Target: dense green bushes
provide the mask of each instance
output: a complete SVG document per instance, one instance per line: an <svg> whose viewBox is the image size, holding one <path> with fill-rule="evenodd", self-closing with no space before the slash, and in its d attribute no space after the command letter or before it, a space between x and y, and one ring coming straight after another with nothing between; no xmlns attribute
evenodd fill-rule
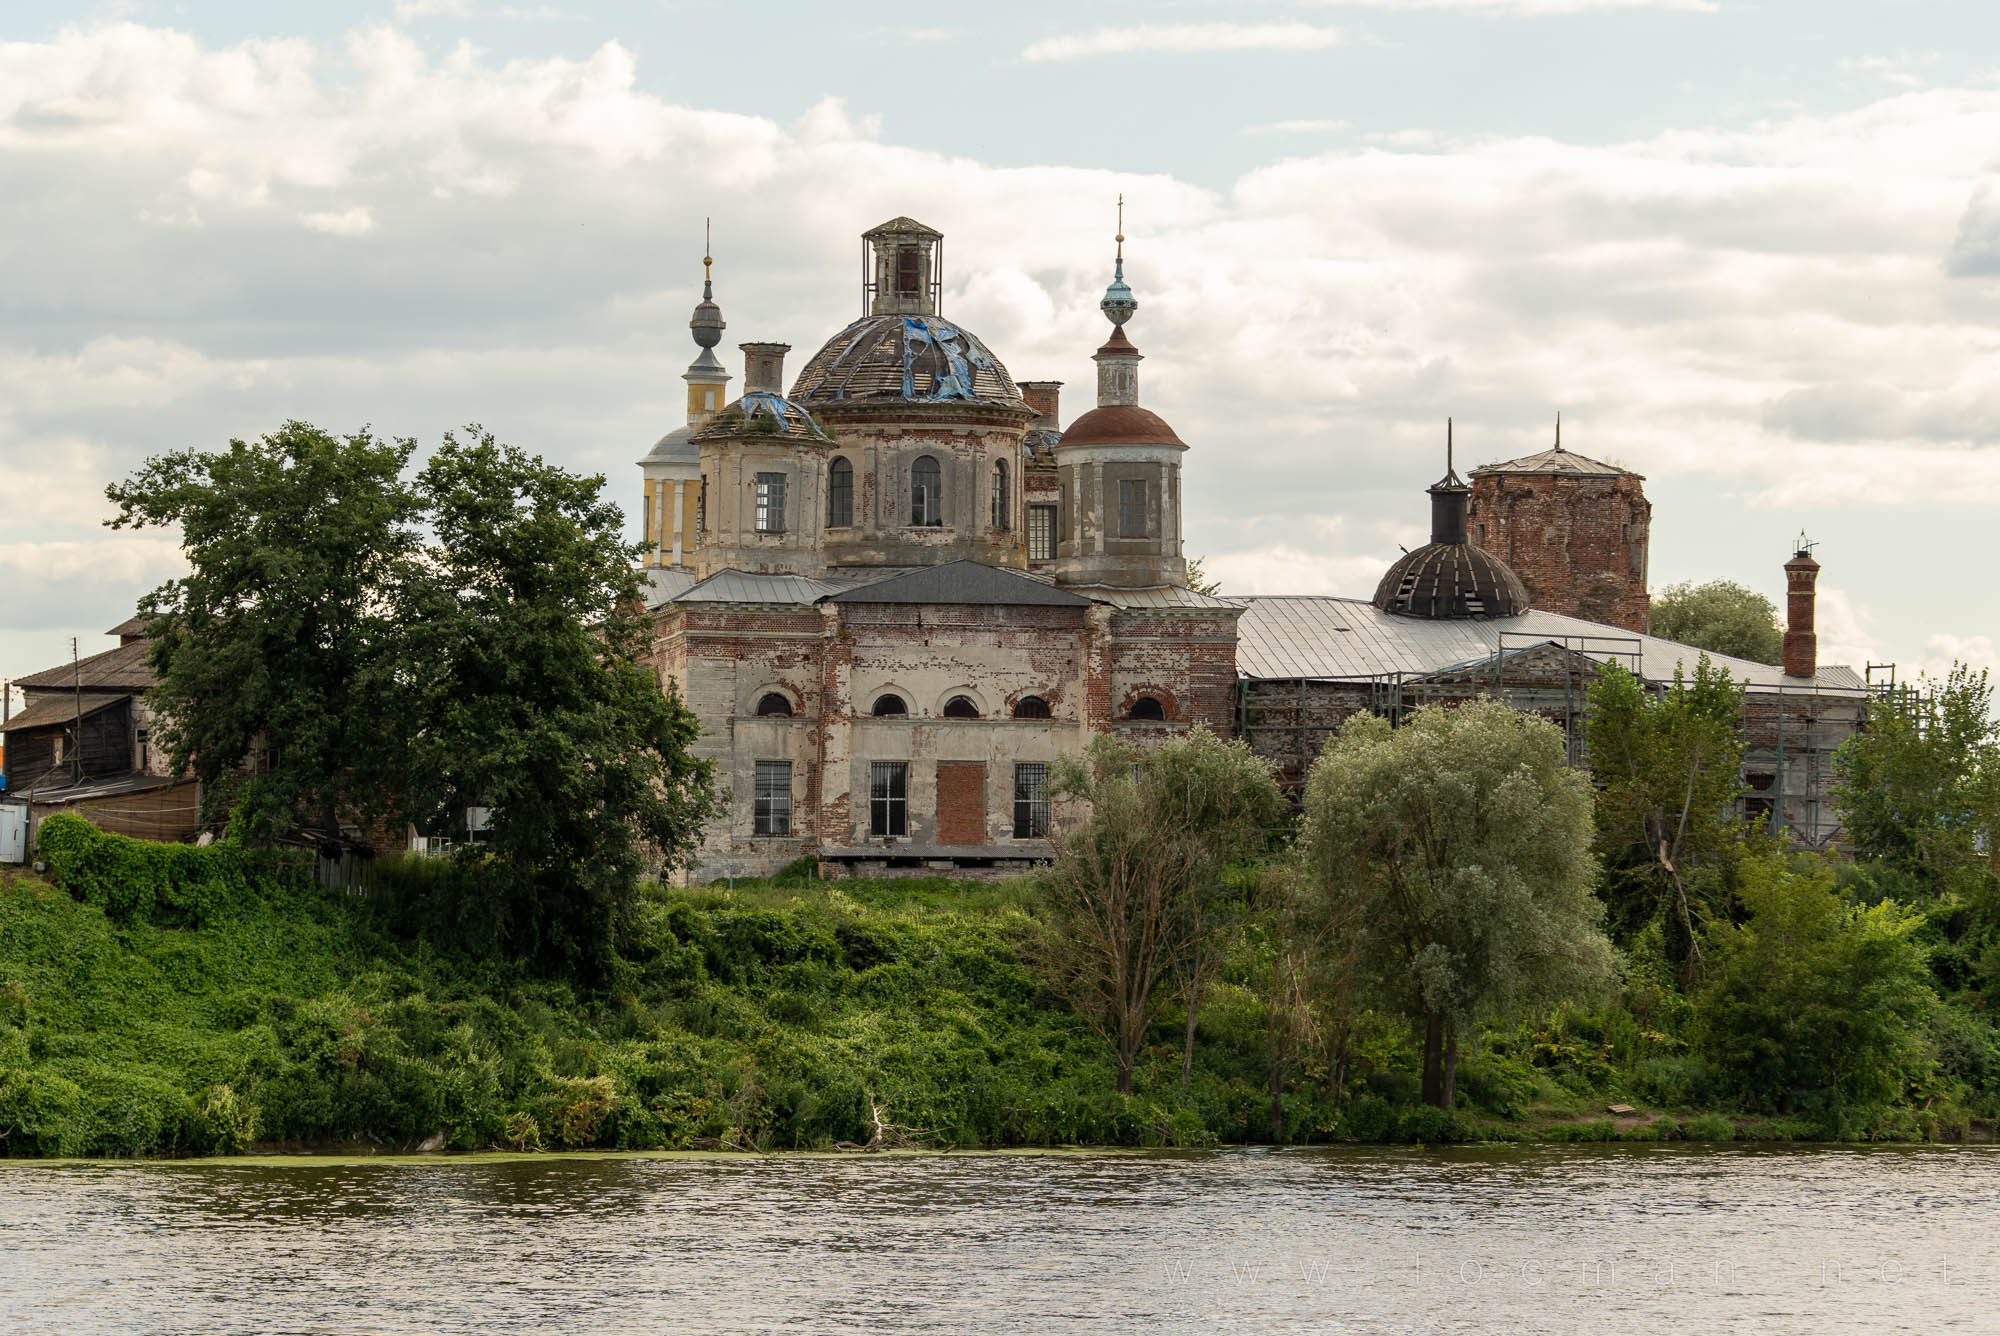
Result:
<svg viewBox="0 0 2000 1336"><path fill-rule="evenodd" d="M81 901L96 906L117 922L137 922L179 927L199 927L276 888L309 883L296 861L275 850L254 850L228 843L210 847L148 842L105 833L80 816L62 812L48 817L39 827L38 848L54 879Z"/></svg>

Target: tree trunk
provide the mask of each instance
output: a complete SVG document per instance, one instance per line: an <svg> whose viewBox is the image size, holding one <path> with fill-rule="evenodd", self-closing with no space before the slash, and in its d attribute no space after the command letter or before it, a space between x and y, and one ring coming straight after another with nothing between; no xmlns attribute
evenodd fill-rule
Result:
<svg viewBox="0 0 2000 1336"><path fill-rule="evenodd" d="M1433 1013L1426 1016L1423 1049L1421 1096L1423 1102L1436 1107L1446 1107L1445 1102L1443 1059L1444 1047L1444 1021L1441 1015Z"/></svg>
<svg viewBox="0 0 2000 1336"><path fill-rule="evenodd" d="M1273 1144L1284 1144L1283 1077L1283 1065L1275 1059L1270 1063L1269 1078L1271 1140Z"/></svg>
<svg viewBox="0 0 2000 1336"><path fill-rule="evenodd" d="M1456 1077L1459 1055L1456 1030L1447 1025L1444 1036L1442 1099L1441 1107L1448 1110L1455 1108Z"/></svg>
<svg viewBox="0 0 2000 1336"><path fill-rule="evenodd" d="M1132 1092L1132 1081L1136 1055L1127 1053L1121 1050L1117 1058L1115 1081L1115 1093L1129 1096Z"/></svg>
<svg viewBox="0 0 2000 1336"><path fill-rule="evenodd" d="M1181 1086L1184 1092L1190 1087L1199 1001L1198 997L1191 996L1187 1002L1183 1058L1181 1074Z"/></svg>

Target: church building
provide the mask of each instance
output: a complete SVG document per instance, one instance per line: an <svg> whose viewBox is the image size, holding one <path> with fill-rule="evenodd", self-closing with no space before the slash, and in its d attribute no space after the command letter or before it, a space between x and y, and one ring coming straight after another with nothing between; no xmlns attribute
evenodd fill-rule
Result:
<svg viewBox="0 0 2000 1336"><path fill-rule="evenodd" d="M661 683L682 693L704 726L697 753L714 759L727 810L706 828L691 876L762 875L810 858L828 875L902 868L1021 868L1050 856L1049 777L1054 761L1106 733L1143 747L1197 726L1244 739L1294 785L1342 719L1492 695L1557 722L1581 762L1586 688L1605 662L1622 662L1657 691L1694 667L1700 651L1647 635L1646 556L1651 511L1638 475L1561 449L1446 476L1430 489L1433 541L1392 564L1370 600L1313 595L1222 598L1189 589L1182 537L1182 459L1191 446L1140 401L1140 352L1125 331L1140 306L1123 276L1122 233L1101 307L1110 331L1096 351L1096 404L1063 427L1057 381L1019 381L976 334L942 317L942 234L902 216L865 232L862 314L815 349L786 388L787 343L744 342L742 393L715 354L726 326L709 277L693 316L686 419L641 460L646 579ZM1718 659L1746 688L1746 814L1807 845L1834 839L1831 753L1858 725L1867 690L1854 672L1815 664L1811 559L1802 550L1787 567L1793 625L1783 666Z"/></svg>

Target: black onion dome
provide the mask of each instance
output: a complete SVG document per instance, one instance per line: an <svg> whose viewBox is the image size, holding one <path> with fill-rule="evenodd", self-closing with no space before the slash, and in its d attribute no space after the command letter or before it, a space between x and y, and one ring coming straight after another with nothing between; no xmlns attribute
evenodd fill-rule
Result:
<svg viewBox="0 0 2000 1336"><path fill-rule="evenodd" d="M1514 616L1529 610L1529 596L1520 578L1501 558L1470 542L1433 542L1404 555L1391 566L1379 584L1372 601L1379 610L1395 614L1433 619L1449 619Z"/></svg>
<svg viewBox="0 0 2000 1336"><path fill-rule="evenodd" d="M1023 398L1005 367L975 335L933 316L882 314L861 318L834 336L807 362L790 391L791 400L807 404L896 401L989 403L1026 408Z"/></svg>

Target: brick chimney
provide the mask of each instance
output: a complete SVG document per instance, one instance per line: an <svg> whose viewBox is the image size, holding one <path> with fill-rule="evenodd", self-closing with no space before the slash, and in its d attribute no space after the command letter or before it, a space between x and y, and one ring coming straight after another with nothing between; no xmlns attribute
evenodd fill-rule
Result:
<svg viewBox="0 0 2000 1336"><path fill-rule="evenodd" d="M784 392L783 381L785 355L791 346L783 343L750 342L738 345L745 355L745 393L762 392L782 396Z"/></svg>
<svg viewBox="0 0 2000 1336"><path fill-rule="evenodd" d="M1787 581L1787 626L1783 639L1782 657L1783 669L1787 676L1809 678L1816 674L1815 587L1820 565L1811 557L1811 545L1802 533L1794 556L1785 566Z"/></svg>
<svg viewBox="0 0 2000 1336"><path fill-rule="evenodd" d="M1025 381L1017 383L1027 404L1037 415L1032 427L1059 431L1059 392L1063 382L1055 381Z"/></svg>

